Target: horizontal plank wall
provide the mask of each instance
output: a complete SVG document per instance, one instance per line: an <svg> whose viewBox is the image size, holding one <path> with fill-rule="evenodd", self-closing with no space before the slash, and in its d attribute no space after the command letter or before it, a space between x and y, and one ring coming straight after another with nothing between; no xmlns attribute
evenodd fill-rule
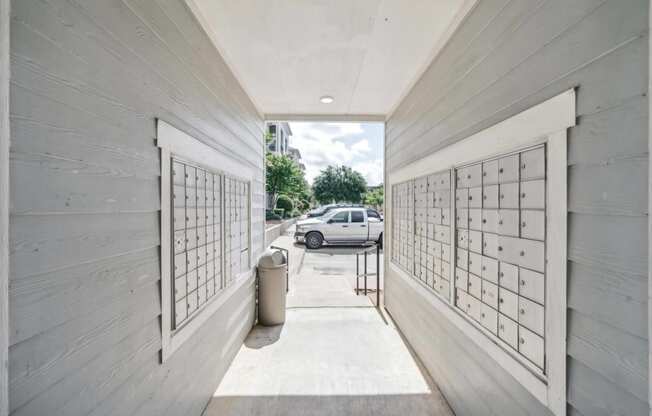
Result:
<svg viewBox="0 0 652 416"><path fill-rule="evenodd" d="M8 412L8 341L9 337L8 314L9 246L9 197L9 158L10 136L9 113L9 32L10 0L0 0L0 416L6 416Z"/></svg>
<svg viewBox="0 0 652 416"><path fill-rule="evenodd" d="M13 0L11 16L11 156L10 311L9 390L11 415L200 415L253 322L254 281L247 282L164 365L160 364L161 328L159 245L160 175L159 149L155 146L156 118L162 119L257 171L252 187L254 215L252 221L253 259L263 250L264 193L263 180L263 120L182 0L106 0L89 2L62 0Z"/></svg>
<svg viewBox="0 0 652 416"><path fill-rule="evenodd" d="M649 335L652 334L652 218L650 218L650 212L652 209L652 160L649 161L648 182L648 272L648 299L648 352L648 401L650 405L650 413L652 416L652 339ZM648 66L648 72L649 76L648 83L648 92L652 85L652 43L650 37L652 26L652 15L648 16L650 24L648 28L648 43L649 47ZM648 127L648 155L652 150L652 130ZM648 116L652 115L652 109L648 105ZM650 1L650 6L652 10L652 1Z"/></svg>
<svg viewBox="0 0 652 416"><path fill-rule="evenodd" d="M648 415L648 310L647 306L648 246L648 124L649 0L480 0L436 59L387 122L385 142L388 174L568 89L577 87L577 126L569 131L568 168L568 253L568 413L572 415ZM487 356L469 343L457 329L435 314L422 299L424 294L416 291L387 269L386 306L439 384L458 415L544 415L548 413Z"/></svg>

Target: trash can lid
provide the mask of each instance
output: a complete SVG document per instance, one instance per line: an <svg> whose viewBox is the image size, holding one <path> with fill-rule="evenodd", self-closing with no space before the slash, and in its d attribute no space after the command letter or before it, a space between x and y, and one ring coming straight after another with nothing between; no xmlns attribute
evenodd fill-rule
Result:
<svg viewBox="0 0 652 416"><path fill-rule="evenodd" d="M258 266L261 267L274 268L286 264L286 258L280 250L267 249L261 256L258 262Z"/></svg>

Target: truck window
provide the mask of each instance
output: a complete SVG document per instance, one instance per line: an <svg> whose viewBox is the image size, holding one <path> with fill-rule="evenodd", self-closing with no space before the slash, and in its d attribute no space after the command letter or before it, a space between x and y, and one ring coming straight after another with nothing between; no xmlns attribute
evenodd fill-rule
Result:
<svg viewBox="0 0 652 416"><path fill-rule="evenodd" d="M363 223L364 221L364 215L362 211L351 211L351 222L354 223Z"/></svg>
<svg viewBox="0 0 652 416"><path fill-rule="evenodd" d="M380 220L381 218L379 214L374 210L367 210L367 216L370 218L375 218Z"/></svg>
<svg viewBox="0 0 652 416"><path fill-rule="evenodd" d="M336 214L331 218L330 222L335 223L348 223L349 221L349 211L343 211Z"/></svg>

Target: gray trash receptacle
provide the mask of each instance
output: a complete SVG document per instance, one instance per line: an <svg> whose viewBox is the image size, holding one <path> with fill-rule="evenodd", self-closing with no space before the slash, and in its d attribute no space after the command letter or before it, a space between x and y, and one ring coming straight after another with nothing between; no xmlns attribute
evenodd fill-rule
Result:
<svg viewBox="0 0 652 416"><path fill-rule="evenodd" d="M275 250L267 250L261 257L258 263L259 283L258 317L259 323L266 326L277 325L281 324L285 322L286 299L287 292L286 282L287 264L287 260L281 251Z"/></svg>

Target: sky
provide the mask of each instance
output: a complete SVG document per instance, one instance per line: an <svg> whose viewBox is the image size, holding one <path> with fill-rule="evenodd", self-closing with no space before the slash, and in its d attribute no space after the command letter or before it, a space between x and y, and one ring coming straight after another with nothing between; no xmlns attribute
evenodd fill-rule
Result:
<svg viewBox="0 0 652 416"><path fill-rule="evenodd" d="M319 172L330 165L345 165L361 173L367 181L367 185L377 185L383 182L383 123L331 123L291 122L290 127L293 134L290 138L290 146L298 148L302 156L302 160L306 167L306 178L311 185Z"/></svg>

